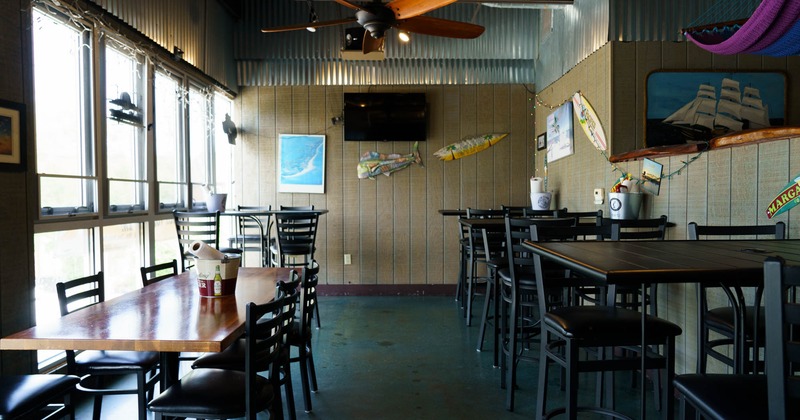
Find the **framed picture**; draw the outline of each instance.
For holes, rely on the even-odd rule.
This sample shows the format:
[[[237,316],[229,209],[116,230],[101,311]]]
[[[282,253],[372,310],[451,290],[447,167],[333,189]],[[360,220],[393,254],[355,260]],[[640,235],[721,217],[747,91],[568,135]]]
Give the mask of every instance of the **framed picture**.
[[[537,150],[542,150],[547,148],[547,137],[546,133],[543,133],[538,136],[537,137]]]
[[[324,193],[325,177],[325,135],[279,134],[278,150],[279,154],[278,163],[278,191],[286,193]]]
[[[546,124],[547,124],[546,138],[547,142],[547,158],[548,162],[553,162],[562,158],[573,154],[573,112],[572,110],[573,104],[571,100],[556,108],[554,112],[547,116]]]
[[[21,171],[25,169],[26,163],[25,108],[24,104],[0,100],[0,170],[5,171]]]
[[[643,168],[641,176],[642,182],[641,189],[648,193],[655,195],[659,195],[662,176],[663,165],[655,161],[646,158],[643,162]]]
[[[648,75],[646,85],[645,145],[649,147],[678,144],[705,142],[717,137],[744,130],[781,126],[785,125],[786,93],[786,75],[780,72],[725,72],[657,71]]]

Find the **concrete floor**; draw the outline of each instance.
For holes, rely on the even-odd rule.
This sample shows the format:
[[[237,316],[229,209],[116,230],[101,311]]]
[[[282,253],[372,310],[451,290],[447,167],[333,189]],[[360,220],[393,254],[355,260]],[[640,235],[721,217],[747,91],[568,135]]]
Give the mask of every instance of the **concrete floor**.
[[[476,315],[471,327],[466,327],[461,313],[452,297],[407,297],[321,296],[320,303],[322,328],[315,331],[314,350],[319,392],[312,395],[313,413],[304,414],[298,367],[293,370],[295,401],[299,419],[315,418],[328,420],[373,419],[509,419],[534,418],[536,399],[536,378],[538,366],[534,361],[520,363],[515,412],[505,411],[505,391],[499,388],[499,370],[492,367],[491,343],[487,340],[482,353],[475,350],[480,319]],[[618,409],[634,418],[639,417],[638,389],[632,389],[626,375],[621,375],[616,392]],[[135,418],[135,403],[131,396],[111,396],[104,404],[104,419]],[[581,377],[581,396],[588,405],[593,401],[594,376]],[[552,383],[548,392],[553,401],[549,407],[560,403],[562,395],[557,383]],[[83,419],[91,418],[91,405],[82,404],[76,418]],[[649,408],[647,418],[660,418],[660,413]],[[648,393],[648,407],[652,408],[652,393]],[[580,418],[601,418],[590,415]],[[265,413],[258,418],[269,418]]]

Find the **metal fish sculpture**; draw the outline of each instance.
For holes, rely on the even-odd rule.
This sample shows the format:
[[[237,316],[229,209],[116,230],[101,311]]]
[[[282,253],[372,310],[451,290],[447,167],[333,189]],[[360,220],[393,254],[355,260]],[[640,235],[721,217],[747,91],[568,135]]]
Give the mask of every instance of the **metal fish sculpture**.
[[[492,146],[507,136],[509,133],[493,133],[475,137],[467,138],[458,142],[453,143],[440,149],[433,154],[442,160],[447,161],[458,159],[484,150]]]
[[[415,142],[412,153],[405,155],[395,154],[386,154],[371,151],[363,153],[357,166],[358,179],[363,179],[367,178],[374,179],[375,175],[383,174],[387,176],[394,172],[407,167],[414,163],[424,166],[419,152],[418,142]]]

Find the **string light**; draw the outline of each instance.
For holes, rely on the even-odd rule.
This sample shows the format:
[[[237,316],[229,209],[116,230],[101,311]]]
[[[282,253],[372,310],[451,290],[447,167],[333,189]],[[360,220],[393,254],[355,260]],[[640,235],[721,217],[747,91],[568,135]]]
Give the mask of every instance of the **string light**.
[[[534,111],[531,115],[533,116],[537,107],[545,107],[552,111],[563,105],[571,100],[571,96],[567,99],[556,105],[549,104],[542,100],[539,95],[532,91],[527,86],[523,85],[528,92],[534,96],[528,100],[534,103],[532,107]],[[661,180],[668,180],[679,175],[709,149],[705,148],[698,153],[685,161],[681,161],[682,165],[666,175],[662,175]],[[605,150],[598,150],[603,157],[612,167],[612,172],[619,172],[623,176],[627,176],[638,184],[641,184],[645,182],[644,180],[619,167],[616,163],[610,161],[608,154]],[[545,156],[545,169],[547,164],[546,155]],[[579,90],[575,93],[581,93]]]

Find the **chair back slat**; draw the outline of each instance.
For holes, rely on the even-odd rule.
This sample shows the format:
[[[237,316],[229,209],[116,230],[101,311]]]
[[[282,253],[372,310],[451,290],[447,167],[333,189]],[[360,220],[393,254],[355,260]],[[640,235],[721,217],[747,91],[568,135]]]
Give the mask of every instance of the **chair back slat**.
[[[664,240],[666,235],[667,219],[667,215],[663,215],[657,218],[647,219],[627,220],[609,219],[608,223],[619,225],[619,237],[610,239],[614,240]]]
[[[180,253],[182,257],[181,262],[182,272],[193,266],[193,257],[189,251],[189,245],[195,241],[202,241],[218,250],[219,248],[219,211],[213,212],[191,212],[173,211],[173,215],[179,246]]]
[[[707,225],[699,225],[695,222],[688,223],[688,238],[691,240],[697,240],[702,238],[709,239],[716,237],[715,239],[785,239],[785,222],[778,222],[774,224],[760,225],[709,226]]]
[[[792,300],[800,286],[800,266],[787,266],[781,257],[768,257],[764,264],[764,289],[766,325],[770,326],[766,331],[766,371],[768,387],[769,418],[797,418],[800,414],[800,377],[797,372],[800,367],[800,339],[797,335],[800,325],[799,306]]]
[[[174,259],[170,262],[162,263],[149,266],[140,267],[141,280],[144,287],[148,286],[157,282],[173,276],[177,274],[177,260]],[[165,273],[157,274],[162,271]]]
[[[96,274],[64,282],[60,282],[56,284],[56,288],[61,315],[63,316],[75,311],[104,301],[104,280],[103,271]]]

